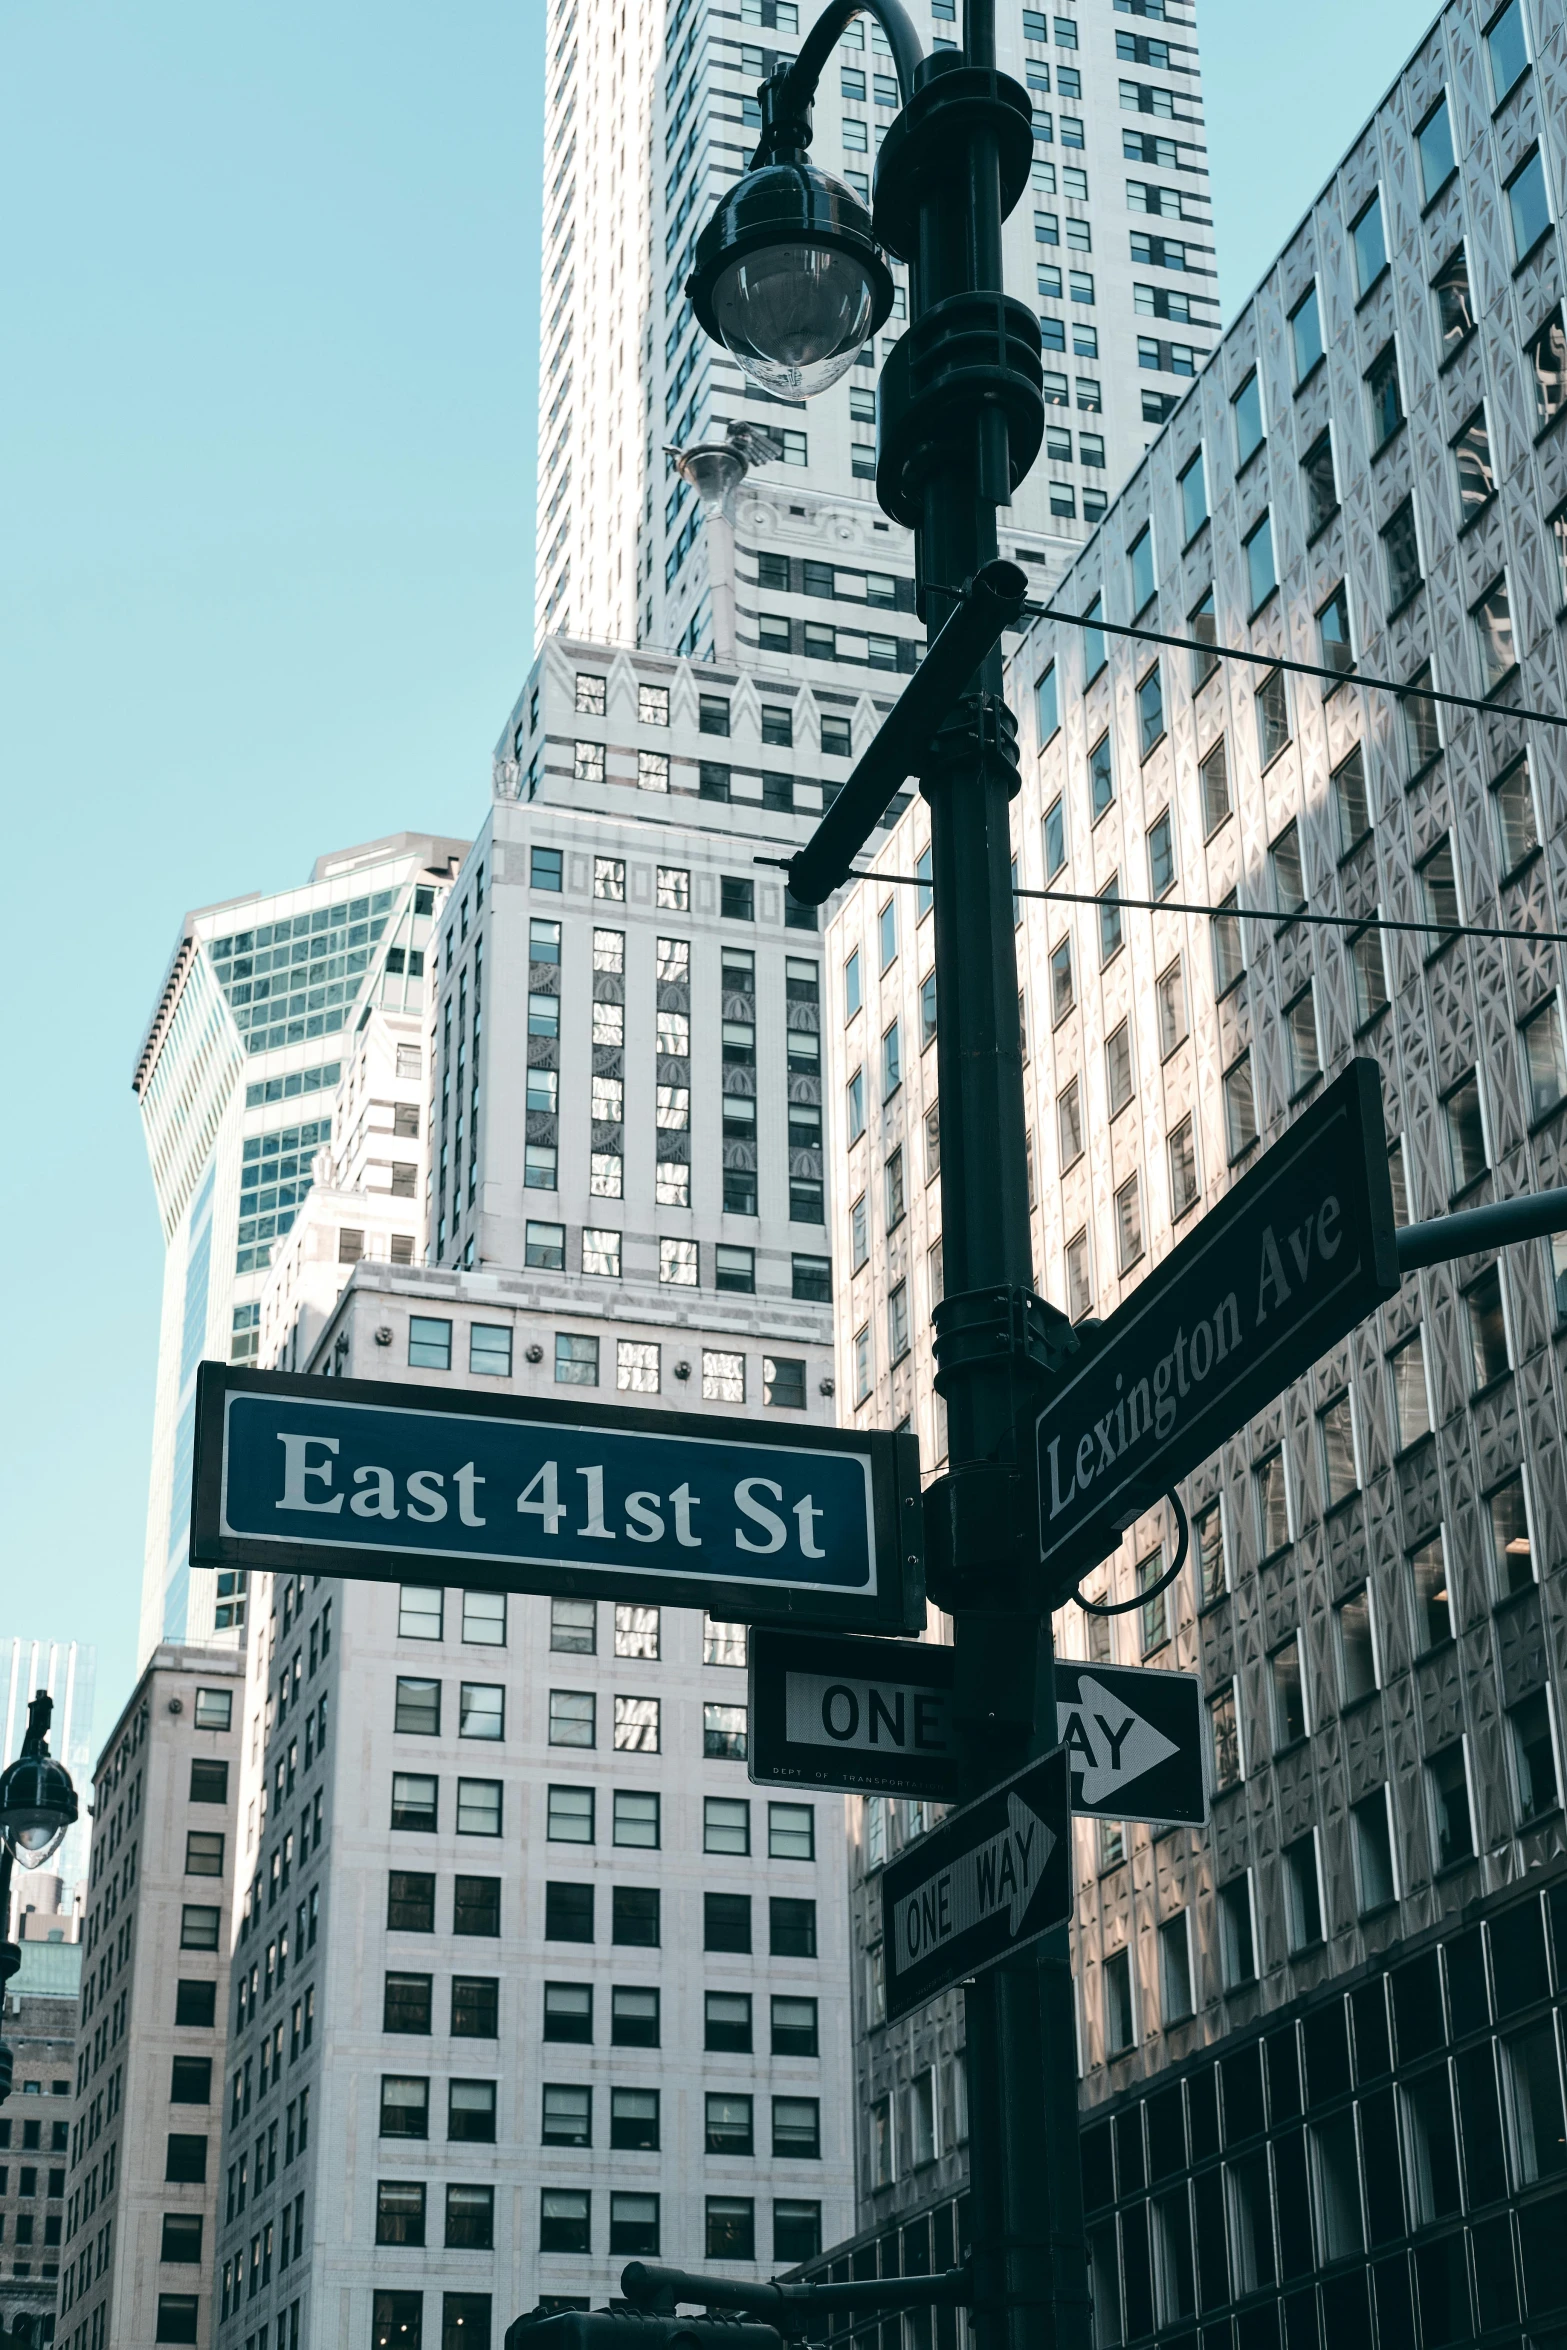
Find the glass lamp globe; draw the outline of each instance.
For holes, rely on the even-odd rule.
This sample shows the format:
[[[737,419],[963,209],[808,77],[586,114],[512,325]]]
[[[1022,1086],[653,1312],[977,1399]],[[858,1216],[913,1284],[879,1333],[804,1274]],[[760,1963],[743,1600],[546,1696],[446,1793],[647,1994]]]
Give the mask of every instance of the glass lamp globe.
[[[793,243],[756,249],[729,264],[715,282],[711,302],[720,337],[741,368],[764,389],[788,398],[810,397],[835,383],[850,367],[874,328],[875,286],[859,256],[823,245]]]
[[[0,1834],[21,1867],[37,1869],[57,1851],[69,1828],[75,1823],[78,1812],[76,1792],[67,1771],[49,1756],[22,1757],[0,1775]]]
[[[891,310],[893,285],[864,207],[848,188],[802,156],[751,170],[724,195],[702,232],[687,290],[703,330],[724,344],[743,371],[767,392],[795,400],[815,395],[840,378]]]

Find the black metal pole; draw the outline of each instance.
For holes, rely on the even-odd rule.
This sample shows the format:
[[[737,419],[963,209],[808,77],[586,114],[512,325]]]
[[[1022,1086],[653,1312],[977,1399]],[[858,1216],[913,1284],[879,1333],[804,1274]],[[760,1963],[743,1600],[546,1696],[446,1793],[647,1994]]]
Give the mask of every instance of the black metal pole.
[[[937,1317],[938,1382],[947,1401],[949,1473],[954,1481],[1012,1462],[1039,1373],[1021,1349],[1000,1342],[1021,1321],[1008,1302],[1034,1293],[1009,810],[1018,786],[1014,724],[1005,708],[1000,646],[989,652],[928,762],[920,787],[930,807],[935,908],[944,1309]],[[1064,1929],[976,1979],[966,1991],[971,2243],[976,2350],[1087,2350],[1089,2318],[1079,2161],[1074,2012],[1068,1936]],[[1017,1554],[998,1525],[986,1542],[982,1513],[956,1517],[949,1589],[939,1595],[953,1615],[957,1671],[956,1711],[970,1795],[1058,1743],[1049,1615],[1019,1582]],[[1012,465],[1033,455],[1010,447],[1006,406],[976,398],[966,430],[926,439],[918,546],[923,581],[965,581],[997,555],[996,505],[1010,501]],[[962,297],[1001,292],[1002,185],[994,112],[975,107],[968,128],[955,120],[954,145],[967,152],[961,205],[931,182],[919,207],[919,253],[912,266],[911,335],[955,296],[954,329],[974,316]],[[967,64],[994,70],[993,0],[966,0]],[[990,1350],[941,1343],[944,1326],[973,1328],[976,1314],[998,1324]],[[948,603],[927,589],[928,623]]]

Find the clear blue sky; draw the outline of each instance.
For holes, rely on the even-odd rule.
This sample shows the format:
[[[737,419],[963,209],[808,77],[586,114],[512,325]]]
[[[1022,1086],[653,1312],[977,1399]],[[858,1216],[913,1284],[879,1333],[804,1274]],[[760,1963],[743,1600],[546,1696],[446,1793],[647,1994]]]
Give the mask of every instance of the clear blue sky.
[[[452,9],[285,0],[257,13],[165,0],[117,9],[56,0],[6,11],[0,142],[7,362],[0,374],[0,769],[9,821],[14,978],[4,1229],[11,1233],[0,1472],[0,1630],[97,1641],[100,1735],[127,1694],[133,1666],[162,1249],[129,1078],[144,1023],[185,907],[302,878],[318,852],[405,826],[463,833],[482,815],[491,746],[529,659],[542,43],[542,0],[472,0]],[[1426,2],[1323,0],[1307,16],[1274,0],[1200,0],[1221,273],[1227,313],[1243,300],[1428,22]]]

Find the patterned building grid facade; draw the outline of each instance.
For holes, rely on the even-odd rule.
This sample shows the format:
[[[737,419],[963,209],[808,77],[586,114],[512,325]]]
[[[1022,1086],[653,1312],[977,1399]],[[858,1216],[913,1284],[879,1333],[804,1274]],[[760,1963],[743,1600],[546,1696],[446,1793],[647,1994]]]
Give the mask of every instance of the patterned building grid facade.
[[[1083,895],[1017,907],[1039,1285],[1076,1319],[1109,1313],[1355,1053],[1378,1062],[1401,1220],[1559,1183],[1564,1089],[1559,955],[1530,932],[1558,928],[1564,775],[1559,731],[1521,713],[1564,708],[1558,511],[1567,492],[1561,437],[1561,19],[1521,2],[1495,18],[1447,8],[1058,592],[1063,608],[1254,651],[1253,666],[1040,623],[1011,666],[1027,744],[1015,839],[1020,885]],[[1068,1651],[1200,1671],[1212,1720],[1213,1822],[1204,1834],[1079,1826],[1076,1949],[1084,2108],[1137,2112],[1141,2085],[1252,2035],[1277,2012],[1309,2016],[1419,1935],[1446,1942],[1462,1916],[1507,1914],[1516,1888],[1561,1877],[1562,1431],[1558,1265],[1543,1243],[1425,1271],[1188,1481],[1195,1559],[1173,1594],[1101,1628],[1068,1609],[1057,1624]],[[922,1183],[935,1057],[908,1049],[927,1024],[916,876],[927,820],[913,810],[829,933],[829,1071],[837,1144],[838,1365],[845,1408],[886,1425],[912,1412],[928,1463],[943,1457],[924,1336],[940,1280],[938,1195]],[[900,1806],[861,1818],[853,1899],[861,1962],[862,2217],[871,2225],[936,2191],[914,2159],[913,2084],[961,2015],[877,2028],[878,1852],[921,1825]],[[1408,704],[1357,685],[1285,675],[1272,655],[1490,698],[1483,714]],[[1159,1512],[1133,1529],[1097,1586],[1133,1598],[1174,1533]],[[1505,927],[1517,943],[1355,930],[1374,915]],[[1180,2305],[1154,2293],[1101,2326],[1176,2327]],[[1257,2327],[1282,2323],[1273,2280],[1254,2273]],[[1409,2100],[1398,2105],[1405,2170],[1425,2160]],[[1556,2046],[1546,2035],[1535,2095],[1559,2099]],[[1533,2175],[1516,2151],[1507,2190],[1521,2212]],[[1290,920],[1298,909],[1344,917],[1342,932]]]

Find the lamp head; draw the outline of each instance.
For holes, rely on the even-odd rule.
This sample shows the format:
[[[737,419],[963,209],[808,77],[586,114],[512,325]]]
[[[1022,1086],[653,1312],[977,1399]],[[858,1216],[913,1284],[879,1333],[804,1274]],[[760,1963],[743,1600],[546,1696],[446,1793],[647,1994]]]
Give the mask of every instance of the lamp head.
[[[838,381],[891,310],[894,283],[874,237],[869,213],[847,187],[812,162],[809,155],[810,107],[797,103],[786,67],[761,86],[763,130],[750,170],[724,194],[698,238],[694,265],[686,290],[703,331],[726,347],[744,372],[767,391],[792,400],[809,397]]]
[[[70,1776],[61,1764],[47,1754],[23,1755],[0,1775],[0,1835],[22,1867],[36,1869],[56,1851],[78,1816],[78,1801]]]

